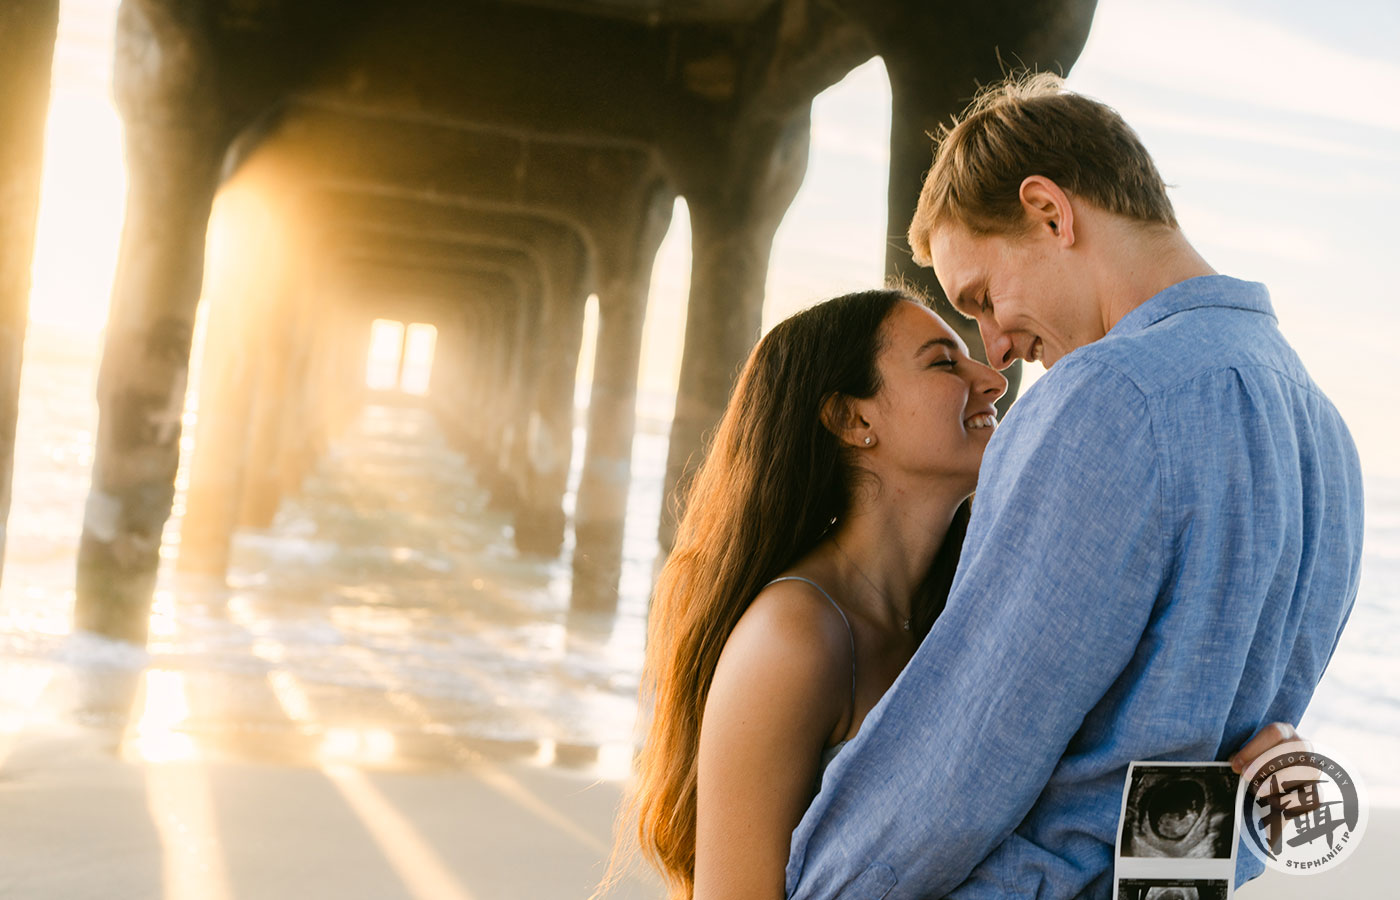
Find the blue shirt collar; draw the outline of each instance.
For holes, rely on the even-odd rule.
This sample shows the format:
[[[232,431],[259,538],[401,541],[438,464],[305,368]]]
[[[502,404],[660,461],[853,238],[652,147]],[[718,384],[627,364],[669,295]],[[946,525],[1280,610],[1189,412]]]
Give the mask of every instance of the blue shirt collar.
[[[1262,314],[1276,320],[1266,285],[1255,282],[1249,282],[1222,275],[1209,275],[1191,278],[1164,289],[1127,314],[1110,330],[1110,334],[1127,334],[1142,330],[1172,315],[1187,310],[1206,307],[1234,308]]]

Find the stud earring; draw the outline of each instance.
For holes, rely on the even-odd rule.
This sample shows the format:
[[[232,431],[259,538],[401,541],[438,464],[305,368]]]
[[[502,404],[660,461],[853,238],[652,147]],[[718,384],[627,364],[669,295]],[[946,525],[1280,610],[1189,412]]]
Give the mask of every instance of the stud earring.
[[[864,439],[864,444],[867,446],[871,445],[873,438],[867,435]]]

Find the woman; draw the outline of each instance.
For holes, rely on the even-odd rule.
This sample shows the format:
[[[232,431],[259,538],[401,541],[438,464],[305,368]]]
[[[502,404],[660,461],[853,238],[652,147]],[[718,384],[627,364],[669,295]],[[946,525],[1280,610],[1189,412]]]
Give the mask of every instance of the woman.
[[[657,581],[651,612],[644,690],[654,705],[633,799],[642,849],[668,878],[673,898],[782,897],[790,835],[819,787],[821,774],[908,662],[946,600],[964,533],[981,457],[996,424],[995,402],[1008,386],[1001,374],[971,358],[958,336],[926,306],[903,292],[884,290],[845,295],[800,312],[775,327],[752,351],[691,490],[674,549]],[[1262,733],[1256,754],[1276,742]]]

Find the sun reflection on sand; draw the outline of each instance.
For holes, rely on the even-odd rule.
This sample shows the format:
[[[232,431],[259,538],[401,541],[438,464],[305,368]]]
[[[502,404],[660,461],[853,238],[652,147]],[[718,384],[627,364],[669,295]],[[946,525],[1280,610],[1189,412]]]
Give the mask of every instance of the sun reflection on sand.
[[[190,706],[183,674],[171,670],[152,669],[147,671],[123,745],[124,758],[145,764],[147,806],[163,849],[162,865],[165,900],[225,900],[232,896],[207,772],[193,736],[181,730],[190,717]]]
[[[139,703],[140,709],[127,733],[124,748],[127,758],[153,763],[165,763],[198,759],[198,748],[192,736],[180,730],[180,726],[189,718],[190,709],[184,686],[184,677],[178,672],[156,669],[146,672]]]
[[[174,594],[167,590],[160,590],[155,593],[148,625],[151,640],[173,637],[176,633]]]
[[[0,769],[2,769],[11,751],[24,730],[29,724],[41,697],[53,677],[53,669],[45,665],[7,661],[0,665]]]
[[[382,765],[394,760],[397,749],[397,742],[393,733],[383,729],[360,729],[341,727],[327,729],[319,749],[320,758],[330,764]]]
[[[424,900],[472,900],[473,895],[462,886],[414,825],[386,799],[357,766],[387,764],[395,758],[398,744],[393,734],[385,729],[326,728],[318,752],[321,769],[356,814],[412,896]],[[295,677],[284,669],[274,669],[267,677],[277,700],[287,717],[309,731],[316,731],[310,699]],[[286,653],[274,642],[259,639],[253,652],[273,665],[281,661]],[[246,609],[239,614],[247,622]]]
[[[373,784],[364,773],[350,765],[336,764],[324,767],[325,774],[337,788],[375,840],[388,861],[413,897],[419,900],[471,900],[475,896],[463,886],[413,825]]]

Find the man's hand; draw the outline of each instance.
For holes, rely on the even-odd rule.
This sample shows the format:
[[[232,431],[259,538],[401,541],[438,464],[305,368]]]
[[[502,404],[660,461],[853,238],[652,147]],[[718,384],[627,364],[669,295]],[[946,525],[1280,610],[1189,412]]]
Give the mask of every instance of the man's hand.
[[[1270,757],[1289,752],[1307,752],[1313,749],[1312,744],[1300,735],[1292,725],[1284,722],[1273,722],[1260,729],[1230,760],[1232,768],[1236,773],[1245,773],[1255,762],[1262,764]],[[1287,781],[1289,773],[1293,774],[1294,788],[1287,793],[1292,797],[1287,808],[1295,814],[1311,812],[1319,801],[1316,794],[1309,790],[1316,780],[1314,772],[1306,767],[1291,767],[1280,770],[1278,777]],[[1267,832],[1271,845],[1277,845],[1282,837],[1283,819],[1268,823]]]
[[[1294,726],[1285,722],[1273,722],[1258,730],[1247,743],[1229,759],[1233,772],[1241,773],[1264,754],[1285,743],[1300,743],[1305,750],[1312,750],[1312,744],[1299,735]]]

